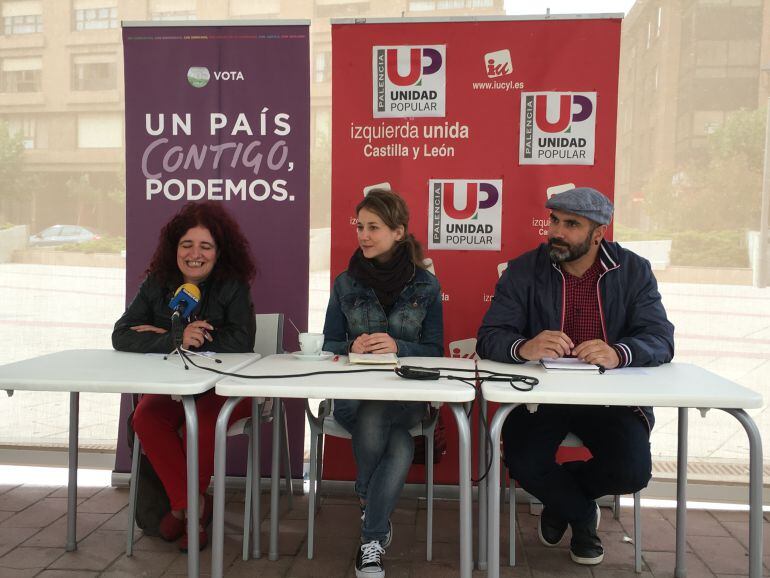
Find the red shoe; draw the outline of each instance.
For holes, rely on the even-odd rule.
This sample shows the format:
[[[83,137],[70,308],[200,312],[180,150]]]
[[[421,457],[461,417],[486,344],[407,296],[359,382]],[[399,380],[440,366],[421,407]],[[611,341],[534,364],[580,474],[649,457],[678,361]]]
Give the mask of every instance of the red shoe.
[[[186,527],[186,523],[184,519],[180,519],[176,517],[170,511],[164,515],[159,524],[159,532],[162,538],[167,541],[172,542],[177,540],[185,533]]]
[[[200,520],[201,525],[204,529],[211,523],[213,516],[213,497],[208,494],[204,494],[204,498],[203,503],[199,506],[201,507]]]
[[[208,542],[208,536],[206,530],[199,530],[199,550],[203,550],[207,546]],[[188,551],[188,535],[186,531],[179,543],[179,547],[182,552],[187,553]]]

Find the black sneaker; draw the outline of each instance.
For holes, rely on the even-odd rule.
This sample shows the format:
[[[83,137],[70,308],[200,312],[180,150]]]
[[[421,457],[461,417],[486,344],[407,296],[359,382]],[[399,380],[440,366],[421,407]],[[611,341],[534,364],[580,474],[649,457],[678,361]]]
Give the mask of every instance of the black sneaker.
[[[381,546],[379,541],[373,540],[360,546],[356,556],[356,578],[385,578],[385,572],[383,567],[382,556],[385,551]]]
[[[570,555],[573,561],[579,564],[588,565],[595,565],[602,562],[604,553],[601,541],[597,533],[600,519],[600,509],[597,503],[593,516],[586,523],[580,524],[576,524],[572,526],[572,537],[570,547]]]
[[[388,528],[386,536],[382,542],[382,547],[386,549],[389,547],[392,542],[393,534],[393,530],[391,521],[389,518],[388,523]],[[362,526],[365,519],[365,514],[366,510],[364,505],[360,505],[361,513],[361,518]]]
[[[552,513],[548,508],[544,507],[541,513],[538,525],[538,535],[541,543],[548,547],[552,547],[557,546],[562,539],[568,526],[568,522],[560,519],[552,515]]]

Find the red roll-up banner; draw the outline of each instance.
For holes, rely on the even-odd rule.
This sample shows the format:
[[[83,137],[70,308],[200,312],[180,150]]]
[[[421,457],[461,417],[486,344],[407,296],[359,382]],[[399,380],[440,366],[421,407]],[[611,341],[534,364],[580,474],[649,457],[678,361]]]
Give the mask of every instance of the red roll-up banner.
[[[333,22],[332,30],[333,62],[331,279],[345,269],[356,244],[354,208],[370,186],[386,186],[404,196],[411,210],[410,229],[423,244],[441,284],[445,323],[446,355],[473,356],[476,333],[506,262],[544,241],[549,217],[544,204],[549,195],[574,186],[591,186],[613,197],[621,18],[617,17],[595,18],[553,17],[546,19]],[[351,454],[341,440],[330,440],[324,470],[327,479],[352,479],[355,470]],[[456,431],[451,417],[447,423],[448,453],[436,469],[437,483],[453,483],[457,476]],[[409,480],[421,480],[423,471],[414,467]]]

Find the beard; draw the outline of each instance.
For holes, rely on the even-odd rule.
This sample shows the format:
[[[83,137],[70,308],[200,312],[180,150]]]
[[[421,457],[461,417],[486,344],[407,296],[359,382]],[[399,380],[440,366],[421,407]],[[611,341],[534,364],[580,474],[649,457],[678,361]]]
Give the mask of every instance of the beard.
[[[590,248],[592,235],[589,234],[582,243],[572,244],[560,241],[556,241],[552,238],[548,238],[549,255],[552,260],[557,263],[561,263],[574,261],[582,257],[587,254]]]

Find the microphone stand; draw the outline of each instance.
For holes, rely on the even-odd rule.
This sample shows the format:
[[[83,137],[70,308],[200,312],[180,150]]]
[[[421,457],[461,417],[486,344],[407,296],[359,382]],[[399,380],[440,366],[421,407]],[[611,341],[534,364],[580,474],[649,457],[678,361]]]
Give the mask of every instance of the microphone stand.
[[[168,354],[164,356],[164,360],[167,360],[170,355],[178,354],[184,366],[185,370],[189,370],[189,366],[185,358],[184,349],[182,348],[183,338],[183,330],[181,326],[180,314],[178,311],[174,311],[171,318],[171,331],[174,344],[174,349]]]
[[[165,361],[169,355],[178,354],[182,360],[186,370],[189,370],[189,366],[187,363],[187,355],[201,357],[207,359],[211,359],[211,357],[203,353],[192,351],[183,347],[183,331],[181,320],[181,316],[179,312],[175,311],[172,316],[172,334],[174,341],[174,348],[169,354],[163,357]],[[219,364],[223,363],[221,359],[214,357],[215,363]]]

